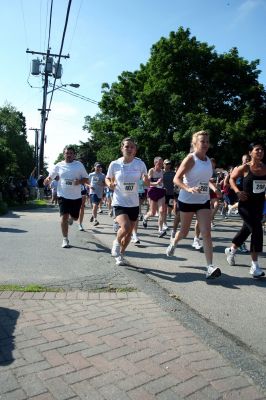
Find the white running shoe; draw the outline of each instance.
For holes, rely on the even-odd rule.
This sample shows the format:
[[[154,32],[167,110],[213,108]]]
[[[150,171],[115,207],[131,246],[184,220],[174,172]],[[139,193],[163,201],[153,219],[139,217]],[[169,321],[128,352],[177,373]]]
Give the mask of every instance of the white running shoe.
[[[166,230],[159,230],[158,233],[158,237],[160,238],[164,237],[167,233]]]
[[[196,237],[195,236],[192,244],[192,247],[196,249],[197,250],[199,250],[203,247],[200,242],[200,239]]]
[[[115,258],[116,262],[116,265],[119,266],[126,266],[127,264],[127,263],[124,257],[122,257],[124,256],[120,254],[119,256]]]
[[[217,278],[221,276],[221,272],[220,268],[216,267],[212,266],[214,265],[209,265],[207,268],[206,275],[206,279],[213,279]]]
[[[133,235],[135,236],[132,235],[132,236],[131,242],[135,244],[140,244],[140,241],[137,235]]]
[[[260,265],[256,265],[252,264],[249,272],[254,278],[258,278],[264,276],[265,276],[265,274],[263,270],[258,266]]]
[[[69,226],[73,224],[73,218],[70,216],[68,219],[68,224]]]
[[[226,248],[225,251],[226,259],[228,263],[230,266],[234,266],[235,264],[235,253],[234,255],[231,251],[231,248]]]
[[[70,241],[66,238],[63,238],[62,247],[63,248],[69,248],[70,247],[69,242]]]
[[[174,255],[175,250],[176,246],[174,244],[170,243],[166,250],[166,253],[167,257],[170,257]]]
[[[161,229],[166,231],[170,228],[167,226],[168,225],[164,223],[162,227],[163,228]]]
[[[176,234],[176,230],[172,230],[171,233],[171,238],[174,239]]]
[[[80,231],[84,231],[84,229],[82,225],[83,224],[79,224],[79,226],[78,226]]]
[[[114,257],[118,257],[120,254],[120,245],[118,241],[116,240],[114,240],[113,243],[111,251],[111,256]]]
[[[120,228],[118,223],[115,221],[113,223],[113,229],[114,233],[117,233],[119,229]]]

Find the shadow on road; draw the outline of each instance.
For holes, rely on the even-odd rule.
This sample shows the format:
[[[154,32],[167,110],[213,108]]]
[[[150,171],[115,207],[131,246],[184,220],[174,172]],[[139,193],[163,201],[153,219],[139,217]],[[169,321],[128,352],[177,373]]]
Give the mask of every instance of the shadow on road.
[[[200,267],[190,266],[189,268],[198,270],[202,270],[202,276],[194,272],[182,272],[182,266],[180,267],[178,272],[162,271],[162,270],[144,267],[136,267],[130,264],[129,268],[134,268],[135,270],[139,270],[139,272],[165,280],[172,282],[179,283],[189,283],[197,281],[206,281],[207,284],[210,284],[224,287],[230,289],[235,289],[239,290],[241,286],[248,286],[255,285],[261,287],[266,287],[266,278],[256,279],[249,277],[237,277],[228,275],[222,271],[222,276],[218,279],[212,279],[206,280],[205,275],[206,270],[204,267]],[[188,268],[187,266],[184,268]]]
[[[16,233],[24,233],[28,232],[27,230],[23,230],[15,228],[4,228],[0,227],[0,234],[1,232]]]
[[[13,334],[18,318],[20,314],[17,310],[6,308],[0,307],[0,366],[5,366],[10,364],[14,361],[13,352],[15,345],[15,337]]]

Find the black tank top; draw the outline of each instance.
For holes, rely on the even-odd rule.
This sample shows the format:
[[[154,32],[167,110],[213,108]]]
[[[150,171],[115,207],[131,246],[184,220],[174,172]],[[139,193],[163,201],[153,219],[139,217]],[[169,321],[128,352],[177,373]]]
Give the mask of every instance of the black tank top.
[[[248,176],[243,177],[243,182],[242,180],[243,187],[243,191],[249,194],[248,198],[249,196],[248,200],[254,202],[264,202],[265,198],[266,176],[266,175],[260,176],[253,174],[249,167],[249,171],[247,175]]]

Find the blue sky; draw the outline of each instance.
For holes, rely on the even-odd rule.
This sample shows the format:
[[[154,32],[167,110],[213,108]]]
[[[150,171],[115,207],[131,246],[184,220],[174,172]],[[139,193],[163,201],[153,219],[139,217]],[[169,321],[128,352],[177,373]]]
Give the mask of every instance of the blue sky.
[[[175,31],[181,26],[190,29],[192,35],[200,41],[213,45],[218,53],[226,52],[233,47],[237,47],[240,56],[250,61],[260,58],[260,68],[262,72],[259,81],[266,86],[266,51],[265,47],[266,27],[266,0],[109,0],[72,0],[69,21],[63,50],[63,54],[70,54],[70,59],[62,60],[63,70],[62,83],[80,83],[80,89],[72,89],[85,96],[97,100],[101,99],[101,86],[103,82],[113,83],[123,70],[133,71],[139,68],[140,63],[146,63],[149,57],[151,46],[163,36],[167,38],[171,31]],[[30,76],[30,61],[36,57],[26,53],[26,49],[45,52],[47,48],[47,12],[50,8],[50,0],[0,0],[1,9],[0,22],[0,40],[2,53],[0,65],[1,80],[0,107],[9,102],[25,115],[28,128],[39,128],[42,99],[41,78]],[[94,115],[97,111],[97,106],[57,90],[54,96],[46,128],[47,140],[45,147],[45,159],[51,166],[64,145],[87,140],[87,133],[82,130],[85,115]],[[68,0],[54,0],[54,4],[50,44],[52,53],[59,53]],[[28,141],[34,143],[34,131],[28,131]]]

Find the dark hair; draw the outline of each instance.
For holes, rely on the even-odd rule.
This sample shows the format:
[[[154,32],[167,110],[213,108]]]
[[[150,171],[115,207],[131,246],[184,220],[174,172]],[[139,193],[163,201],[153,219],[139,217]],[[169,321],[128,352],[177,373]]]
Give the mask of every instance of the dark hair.
[[[69,150],[73,151],[74,154],[76,154],[76,152],[73,146],[69,145],[68,145],[64,147],[63,152],[64,154],[64,152]]]
[[[263,148],[264,151],[264,145],[261,141],[257,141],[255,142],[254,142],[250,144],[249,145],[249,151],[252,151],[255,147],[259,146]]]

